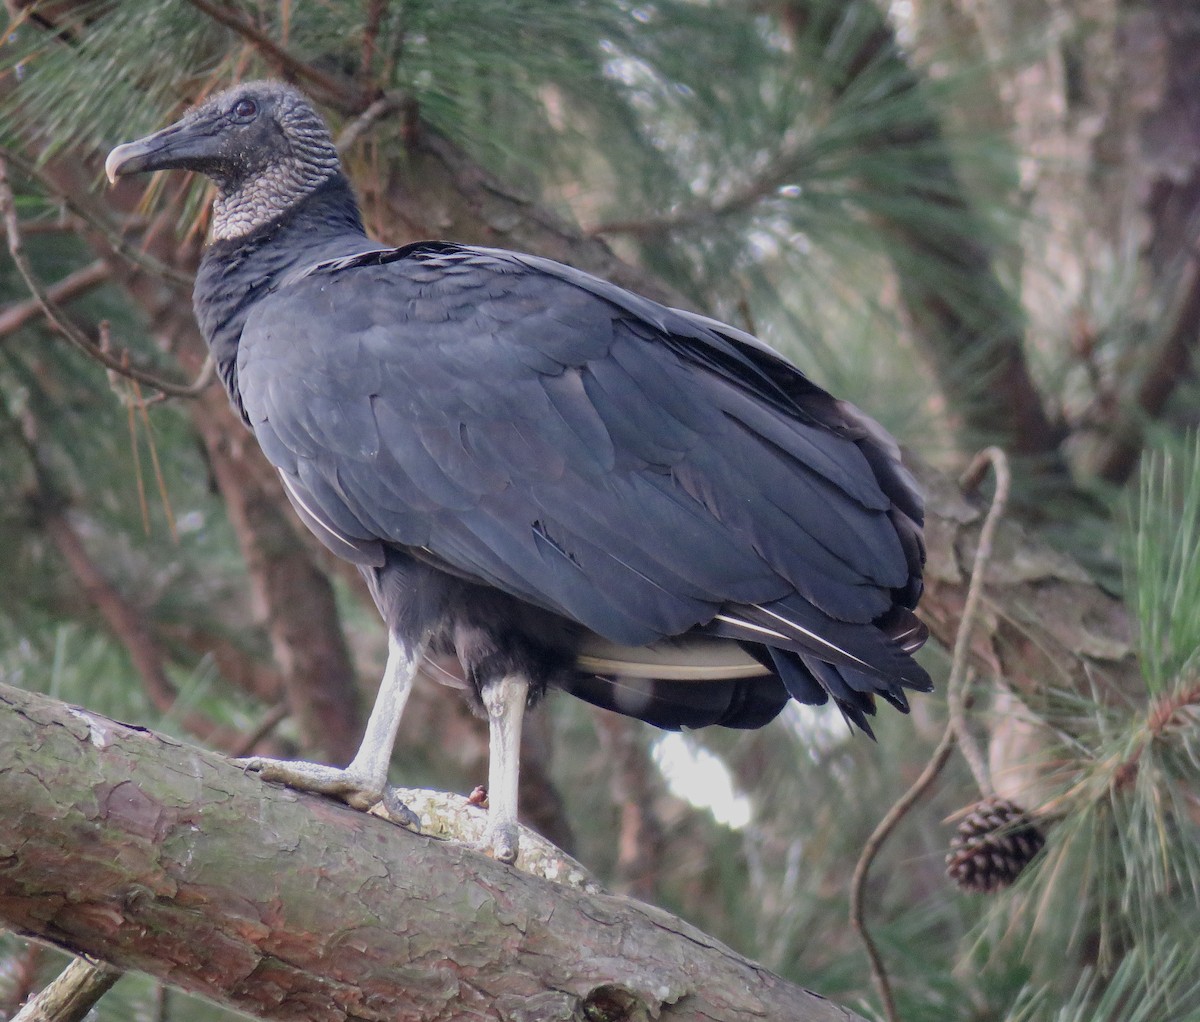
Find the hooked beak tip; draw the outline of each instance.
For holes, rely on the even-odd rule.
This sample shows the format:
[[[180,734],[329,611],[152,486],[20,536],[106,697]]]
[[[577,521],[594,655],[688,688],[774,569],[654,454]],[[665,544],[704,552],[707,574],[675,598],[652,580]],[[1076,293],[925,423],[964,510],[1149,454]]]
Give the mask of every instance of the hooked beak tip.
[[[124,152],[125,146],[118,146],[111,151],[106,159],[104,167],[106,177],[110,185],[115,185],[117,178],[120,174],[121,170],[121,166],[124,159]]]

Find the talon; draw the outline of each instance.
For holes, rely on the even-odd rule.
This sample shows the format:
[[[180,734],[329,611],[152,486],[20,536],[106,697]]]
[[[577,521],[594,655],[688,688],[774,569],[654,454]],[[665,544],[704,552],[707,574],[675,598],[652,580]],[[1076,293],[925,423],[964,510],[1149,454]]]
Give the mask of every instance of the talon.
[[[519,846],[519,839],[516,824],[509,822],[499,824],[491,824],[485,836],[482,850],[498,861],[511,865],[515,863],[518,856]]]
[[[389,787],[383,792],[382,803],[391,821],[416,833],[421,833],[421,824],[419,816],[405,803],[400,799],[397,788]]]

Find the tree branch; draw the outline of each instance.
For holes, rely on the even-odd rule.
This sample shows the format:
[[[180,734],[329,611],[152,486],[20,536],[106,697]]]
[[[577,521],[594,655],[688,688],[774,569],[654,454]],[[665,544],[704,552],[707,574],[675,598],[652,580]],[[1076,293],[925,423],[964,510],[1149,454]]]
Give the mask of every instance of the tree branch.
[[[721,218],[746,212],[762,202],[777,195],[779,189],[795,176],[797,167],[803,156],[803,150],[789,150],[781,153],[757,175],[721,196],[715,196],[707,201],[687,205],[668,214],[647,216],[641,218],[607,221],[589,227],[586,233],[591,236],[613,234],[627,234],[635,236],[659,235],[711,222]]]
[[[450,237],[465,243],[508,247],[531,252],[573,265],[669,305],[687,307],[691,304],[683,294],[655,276],[619,258],[601,238],[587,236],[543,206],[521,196],[492,175],[460,147],[423,122],[413,124],[407,140],[407,159],[393,161],[382,200],[391,215],[384,231],[387,241],[397,244],[434,237]],[[365,198],[370,196],[371,181],[356,181]]]
[[[290,79],[304,82],[309,89],[319,93],[323,101],[333,104],[346,113],[358,113],[365,109],[372,98],[371,94],[360,91],[350,82],[340,80],[295,56],[244,17],[239,11],[217,0],[189,0],[191,5],[215,21],[227,27],[248,41],[277,72]]]
[[[987,567],[992,555],[995,531],[1002,518],[1010,490],[1010,476],[1006,456],[998,449],[990,448],[975,457],[964,478],[965,489],[973,490],[989,460],[997,477],[996,492],[981,529],[961,621],[955,638],[950,674],[946,684],[949,718],[942,737],[919,777],[881,819],[863,847],[852,877],[850,895],[850,920],[864,943],[875,984],[889,1022],[899,1022],[900,1015],[882,955],[865,921],[865,890],[870,868],[886,840],[942,771],[956,742],[970,762],[973,755],[967,752],[969,741],[965,713],[971,671],[967,670],[967,651],[983,593]],[[990,793],[990,779],[976,772],[976,779],[985,795]],[[972,773],[976,771],[976,764],[972,762]]]
[[[193,382],[184,384],[170,381],[129,363],[128,359],[112,355],[99,344],[93,341],[61,311],[37,279],[25,255],[16,215],[14,198],[7,179],[7,159],[0,155],[0,215],[3,219],[10,254],[19,274],[50,324],[67,340],[86,355],[114,372],[154,388],[165,395],[180,397],[194,397],[204,390],[211,380],[211,373],[202,370]]]
[[[265,1019],[424,1021],[469,1017],[505,1019],[620,1020],[845,1022],[857,1016],[762,969],[673,917],[637,902],[559,887],[519,873],[461,846],[423,838],[325,800],[266,784],[221,758],[29,693],[0,686],[0,817],[8,821],[0,833],[0,921],[14,930],[134,970]]]
[[[98,259],[84,267],[71,273],[45,290],[45,297],[55,305],[70,301],[90,291],[110,278],[112,273],[104,261]],[[12,303],[0,311],[0,337],[8,336],[44,314],[43,306],[35,297],[25,301]]]
[[[654,769],[647,749],[639,737],[641,732],[632,719],[597,709],[590,714],[610,769],[609,785],[613,803],[620,815],[616,837],[617,856],[614,868],[617,889],[646,900],[653,900],[664,864],[664,828],[655,807]]]
[[[1182,277],[1180,300],[1176,302],[1171,328],[1159,344],[1153,346],[1129,408],[1111,425],[1105,444],[1096,458],[1095,473],[1102,480],[1116,486],[1124,484],[1137,467],[1144,446],[1146,422],[1158,419],[1180,384],[1193,377],[1192,363],[1200,340],[1200,261],[1191,259]]]
[[[77,957],[58,977],[26,1003],[12,1022],[83,1022],[93,1007],[122,975],[120,971],[103,964],[95,964]]]

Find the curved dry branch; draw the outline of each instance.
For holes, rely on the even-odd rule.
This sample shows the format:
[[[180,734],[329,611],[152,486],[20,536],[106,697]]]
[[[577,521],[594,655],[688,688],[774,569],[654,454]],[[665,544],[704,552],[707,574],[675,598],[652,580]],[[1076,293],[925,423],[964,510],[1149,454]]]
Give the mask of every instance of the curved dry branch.
[[[957,741],[968,760],[984,793],[989,795],[990,782],[972,759],[976,754],[969,742],[965,716],[970,673],[966,666],[972,628],[980,606],[987,566],[992,554],[995,532],[1001,520],[1009,497],[1011,478],[1006,456],[997,448],[989,448],[976,456],[964,476],[964,489],[974,490],[989,461],[997,477],[996,493],[981,529],[961,622],[954,642],[952,665],[946,687],[950,713],[946,728],[934,752],[919,776],[877,825],[864,847],[853,873],[850,896],[850,920],[865,945],[875,983],[889,1022],[898,1022],[900,1017],[888,974],[878,947],[866,925],[864,896],[869,870],[882,845],[942,771]]]
[[[584,893],[531,878],[461,846],[424,838],[322,799],[263,783],[222,758],[30,693],[0,686],[0,817],[10,822],[0,830],[0,922],[12,929],[162,980],[261,1018],[411,1022],[468,1017],[522,1020],[646,1020],[843,1022],[856,1016],[740,957],[680,920],[632,900]]]

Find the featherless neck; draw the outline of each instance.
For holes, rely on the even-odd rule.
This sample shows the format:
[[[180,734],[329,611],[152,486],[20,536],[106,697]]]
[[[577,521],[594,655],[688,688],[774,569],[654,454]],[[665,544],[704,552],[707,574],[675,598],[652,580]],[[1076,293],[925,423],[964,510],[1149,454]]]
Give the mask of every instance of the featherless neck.
[[[295,147],[289,154],[274,160],[254,172],[240,174],[236,184],[215,174],[220,192],[213,206],[212,237],[216,240],[229,240],[243,237],[280,217],[305,197],[315,192],[329,179],[340,176],[337,154],[331,145],[320,147],[299,145],[298,140],[292,139]]]

